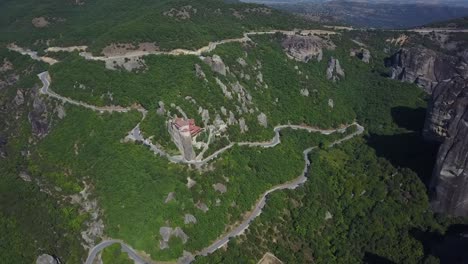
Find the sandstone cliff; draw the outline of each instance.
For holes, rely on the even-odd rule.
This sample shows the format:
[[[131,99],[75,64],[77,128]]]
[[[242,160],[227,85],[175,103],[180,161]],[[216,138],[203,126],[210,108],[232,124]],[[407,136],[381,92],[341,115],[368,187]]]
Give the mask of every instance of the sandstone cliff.
[[[465,56],[450,56],[425,48],[412,48],[408,49],[402,49],[386,60],[386,65],[392,67],[392,78],[417,84],[428,93],[432,95],[428,106],[426,120],[423,135],[428,140],[437,141],[442,143],[439,151],[430,186],[431,190],[431,203],[434,211],[454,216],[468,216],[468,68]]]

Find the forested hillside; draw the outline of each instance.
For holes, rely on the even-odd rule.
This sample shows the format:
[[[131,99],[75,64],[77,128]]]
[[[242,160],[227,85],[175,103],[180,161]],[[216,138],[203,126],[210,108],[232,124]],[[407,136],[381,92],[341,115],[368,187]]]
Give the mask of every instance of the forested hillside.
[[[255,263],[268,251],[287,263],[358,263],[372,257],[397,262],[417,263],[437,261],[412,232],[443,232],[452,223],[464,223],[463,219],[447,220],[430,212],[426,190],[438,145],[423,141],[421,134],[428,96],[414,84],[390,80],[391,70],[385,67],[384,60],[402,47],[400,32],[331,30],[263,6],[213,0],[139,1],[7,1],[0,2],[0,167],[0,228],[3,235],[0,244],[0,256],[8,263],[32,263],[43,253],[64,263],[84,263],[89,253],[96,253],[106,263],[129,263],[127,250],[145,260],[211,263]],[[182,146],[174,125],[179,118],[190,121],[201,130]],[[418,45],[426,40],[415,33],[407,33],[411,40],[404,45]],[[129,248],[123,250],[116,244],[99,249],[94,246],[117,239]],[[249,228],[231,238],[226,234],[243,225]],[[227,236],[227,246],[216,248],[216,242]],[[188,160],[182,151],[189,146],[194,158]],[[259,203],[264,198],[266,204],[263,210]]]

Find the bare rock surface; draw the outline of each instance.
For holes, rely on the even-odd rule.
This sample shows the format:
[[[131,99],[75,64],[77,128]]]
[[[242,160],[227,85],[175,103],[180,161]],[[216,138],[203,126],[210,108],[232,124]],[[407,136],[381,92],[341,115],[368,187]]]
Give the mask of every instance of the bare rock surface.
[[[185,214],[184,219],[184,224],[189,224],[193,223],[193,224],[197,223],[197,220],[194,215],[190,214]]]
[[[345,77],[345,73],[340,64],[339,60],[334,58],[335,57],[331,57],[328,63],[326,74],[328,80],[333,80],[331,81],[335,82]]]
[[[443,143],[439,149],[430,187],[431,205],[434,211],[453,216],[468,216],[468,70],[466,58],[462,56],[453,56],[421,47],[402,49],[386,60],[387,66],[392,67],[392,78],[417,84],[426,92],[432,95],[427,110],[427,115],[423,133],[426,139]]]
[[[63,119],[66,115],[66,113],[65,109],[63,105],[60,104],[56,106],[55,111],[56,112],[59,119]]]
[[[193,187],[196,183],[196,181],[195,181],[189,177],[187,177],[187,188],[189,189]]]
[[[334,103],[333,99],[329,99],[328,101],[328,105],[330,108],[334,108]]]
[[[171,8],[170,10],[162,12],[164,16],[172,17],[178,20],[187,20],[189,19],[198,12],[198,10],[190,5],[186,5],[179,8]]]
[[[179,264],[188,264],[192,263],[195,259],[195,257],[189,252],[184,250],[183,253],[182,257],[179,258],[177,262]]]
[[[260,125],[266,128],[268,126],[267,117],[264,113],[260,113],[257,117],[258,121]]]
[[[41,254],[36,260],[36,264],[60,264],[60,263],[57,259],[50,255],[46,254]]]
[[[439,150],[431,186],[433,192],[431,205],[434,211],[448,214],[454,216],[468,216],[468,81],[459,77],[449,81],[440,83],[434,90],[433,98],[428,110],[428,116],[425,133],[427,136],[436,140],[444,140]]]
[[[24,96],[23,92],[19,89],[18,88],[16,95],[14,99],[15,104],[18,106],[22,105],[24,102]]]
[[[282,43],[282,47],[289,57],[294,59],[298,61],[307,62],[315,58],[317,61],[321,61],[323,57],[323,49],[327,49],[332,50],[336,48],[335,44],[329,40],[326,40],[318,36],[313,35],[309,36],[295,35],[288,35],[283,39]]]
[[[175,199],[175,194],[174,192],[170,192],[167,196],[164,202],[166,204]]]
[[[12,69],[14,68],[12,63],[6,58],[3,59],[3,63],[0,67],[0,73],[5,72],[10,70],[14,70]]]
[[[31,22],[32,22],[33,26],[37,28],[43,28],[48,26],[49,25],[49,21],[44,17],[36,17],[34,18],[33,18]]]
[[[227,188],[224,184],[220,183],[215,183],[217,184],[213,184],[213,186],[214,190],[220,192],[222,194],[224,194],[227,190]]]
[[[206,75],[203,71],[202,68],[199,64],[195,64],[195,69],[196,75],[199,79],[203,79],[206,80]]]
[[[239,126],[242,134],[243,133],[244,133],[248,131],[248,125],[247,127],[246,122],[244,118],[243,117],[239,119]]]
[[[41,98],[37,89],[33,93],[34,99],[33,102],[33,110],[29,113],[28,118],[30,123],[32,127],[32,134],[40,138],[44,137],[48,134],[50,130],[50,126],[48,118],[48,114],[46,102]]]
[[[455,76],[460,75],[468,78],[468,68],[465,62],[456,57],[443,54],[426,48],[414,47],[415,48],[401,49],[386,60],[386,66],[392,68],[392,74],[391,78],[403,81],[414,83],[423,88],[427,93],[431,94],[439,82],[450,79]]]
[[[350,53],[350,54],[352,57],[356,57],[365,63],[369,63],[371,58],[371,54],[369,50],[364,48],[360,48],[362,49],[352,49]]]
[[[216,55],[211,56],[213,57],[207,57],[202,60],[209,65],[213,71],[218,73],[224,76],[226,76],[227,71],[227,67],[226,66],[222,60],[220,56]]]
[[[189,237],[185,234],[185,232],[179,227],[177,227],[173,230],[172,235],[174,235],[176,237],[181,239],[184,245],[187,242]]]
[[[203,211],[203,212],[207,212],[209,210],[208,206],[204,203],[199,201],[195,206],[199,209]]]

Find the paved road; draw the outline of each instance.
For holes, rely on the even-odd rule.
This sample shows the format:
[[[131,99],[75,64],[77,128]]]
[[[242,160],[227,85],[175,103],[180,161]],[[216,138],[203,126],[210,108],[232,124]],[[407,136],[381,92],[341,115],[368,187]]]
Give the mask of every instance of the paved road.
[[[74,100],[60,95],[56,93],[49,88],[51,80],[49,73],[46,71],[39,74],[38,75],[43,84],[42,88],[40,89],[40,93],[44,94],[57,99],[65,103],[69,103],[74,105],[83,107],[94,111],[103,112],[128,112],[132,110],[136,110],[140,112],[145,116],[147,110],[142,107],[131,107],[111,106],[107,106],[101,107],[92,105],[79,101]]]
[[[97,245],[91,249],[90,250],[89,254],[85,262],[85,264],[92,264],[98,253],[100,252],[107,247],[108,247],[114,244],[120,244],[121,246],[122,251],[127,253],[129,257],[135,261],[135,263],[140,264],[147,264],[151,262],[148,262],[138,255],[135,250],[121,241],[119,240],[105,240]]]
[[[429,33],[433,32],[448,33],[468,33],[468,29],[462,29],[444,28],[419,28],[421,29],[417,29],[401,30],[403,31],[407,31],[421,33]]]
[[[7,48],[12,51],[18,52],[19,53],[23,55],[29,56],[32,59],[37,61],[41,61],[46,63],[52,65],[58,62],[58,61],[52,58],[43,56],[38,56],[37,52],[32,50],[23,48],[18,46],[14,44],[10,44]]]
[[[209,246],[202,250],[197,255],[205,256],[214,252],[221,247],[228,243],[230,239],[241,234],[249,227],[251,222],[262,213],[262,211],[266,203],[268,195],[274,192],[279,190],[290,189],[296,189],[307,181],[307,176],[310,170],[310,161],[308,157],[309,153],[317,147],[312,147],[307,149],[303,152],[305,164],[302,174],[292,181],[276,186],[270,189],[263,194],[257,203],[252,211],[238,226],[228,233],[224,235]],[[343,142],[363,133],[365,128],[359,125],[360,124],[355,123],[357,130],[353,133],[345,137],[330,144],[329,147],[332,147]],[[333,130],[323,130],[318,132],[332,133]],[[284,126],[281,128],[291,128],[288,126]],[[313,129],[314,133],[318,129]],[[280,129],[276,130],[279,132]]]
[[[310,161],[308,157],[309,153],[317,147],[311,147],[303,151],[305,165],[302,173],[295,179],[286,183],[276,186],[264,192],[248,216],[236,227],[228,233],[223,235],[218,239],[195,255],[196,256],[206,256],[214,252],[229,242],[230,239],[242,234],[249,227],[251,222],[262,213],[262,211],[267,201],[268,195],[278,190],[291,189],[296,189],[308,180],[307,176],[310,171]],[[304,126],[290,125],[275,126],[275,135],[271,142],[244,142],[243,145],[252,147],[256,147],[260,146],[265,147],[273,147],[280,143],[280,136],[279,132],[283,129],[289,128],[306,130],[310,132],[317,132],[329,135],[330,134],[336,132],[344,132],[347,128],[324,130]],[[364,127],[363,127],[357,123],[352,123],[358,128],[355,132],[331,143],[328,147],[332,147],[342,143],[364,132]],[[91,250],[88,259],[94,259],[98,252],[106,247],[117,242],[115,242],[108,244],[106,240]],[[139,128],[137,125],[132,132],[139,134]],[[129,252],[131,251],[134,256],[138,254],[132,249],[128,247]],[[91,264],[92,262],[87,261],[86,264]],[[137,262],[141,264],[145,262]],[[123,245],[122,242],[118,241]]]
[[[171,156],[158,148],[147,139],[143,138],[139,128],[139,124],[131,131],[127,137],[134,140],[140,141],[149,146],[152,151],[166,157],[173,162],[202,165],[212,160],[235,145],[253,147],[262,147],[266,148],[273,147],[281,143],[280,135],[281,129],[297,129],[329,135],[335,132],[345,132],[348,127],[354,125],[358,128],[354,133],[332,143],[329,147],[332,147],[363,133],[364,128],[356,122],[343,128],[335,129],[320,129],[306,126],[296,125],[281,125],[274,128],[275,135],[270,142],[243,142],[233,143],[217,151],[205,159],[197,161],[187,161],[180,157]],[[243,233],[249,226],[252,221],[261,214],[267,200],[268,195],[276,191],[286,189],[295,189],[305,183],[310,169],[310,161],[307,155],[316,147],[311,147],[303,151],[305,164],[302,174],[292,181],[276,186],[263,193],[251,212],[240,224],[231,231],[224,235],[209,246],[201,250],[197,255],[205,256],[214,252],[221,247],[228,243],[230,239]],[[96,111],[105,112],[127,112],[135,108],[125,108],[118,106],[110,106],[100,107],[91,105],[58,95],[49,88],[50,84],[50,77],[47,71],[37,75],[44,84],[40,90],[41,93],[55,98],[64,102],[87,108]],[[134,249],[119,240],[105,240],[91,249],[85,264],[91,264],[99,253],[105,248],[111,245],[118,243],[122,246],[122,250],[128,253],[129,257],[135,260],[136,263],[141,264],[147,263]],[[145,118],[146,110],[141,108],[136,108],[143,113],[143,118]]]
[[[211,52],[219,45],[236,42],[241,43],[251,41],[250,36],[257,35],[261,35],[281,33],[287,35],[300,34],[304,35],[313,34],[339,34],[335,31],[323,30],[273,30],[269,31],[263,31],[247,32],[240,38],[225,39],[219,41],[211,42],[207,45],[196,50],[180,49],[176,49],[169,51],[138,51],[140,50],[129,51],[123,54],[112,56],[94,56],[90,53],[85,51],[79,53],[81,56],[88,60],[106,61],[127,58],[140,57],[150,55],[191,55],[200,56],[205,53]],[[49,47],[46,51],[63,51],[86,50],[87,46],[75,46],[71,47]]]

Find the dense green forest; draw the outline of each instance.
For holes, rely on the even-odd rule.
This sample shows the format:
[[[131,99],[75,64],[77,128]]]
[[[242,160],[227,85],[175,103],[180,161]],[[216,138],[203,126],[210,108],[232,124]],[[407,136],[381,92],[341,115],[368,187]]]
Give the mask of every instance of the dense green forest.
[[[93,51],[98,53],[107,45],[113,43],[130,43],[153,42],[162,49],[185,48],[194,48],[204,46],[210,41],[241,36],[243,32],[255,29],[282,29],[298,27],[312,27],[312,24],[275,10],[265,12],[256,5],[235,3],[227,4],[220,0],[192,1],[188,0],[161,0],[157,1],[147,0],[139,0],[130,2],[121,0],[85,1],[68,1],[50,0],[38,2],[31,0],[19,2],[10,0],[0,2],[0,41],[5,43],[14,42],[23,45],[34,46],[38,49],[46,46],[46,40],[53,46],[90,45]],[[33,26],[32,18],[44,17],[48,22],[47,26],[38,28]],[[189,6],[189,18],[178,17],[177,12]],[[174,16],[164,15],[175,8]]]
[[[0,116],[0,148],[1,152],[0,165],[0,230],[2,237],[0,244],[0,255],[3,263],[31,263],[41,254],[50,254],[70,263],[79,263],[85,253],[79,239],[86,215],[81,214],[77,206],[64,201],[62,196],[56,192],[48,192],[49,188],[53,190],[53,185],[30,174],[27,169],[27,157],[23,154],[28,152],[31,139],[31,127],[28,121],[28,112],[32,106],[28,105],[25,110],[18,106],[8,108],[18,89],[22,89],[25,94],[30,92],[38,81],[36,74],[45,68],[43,64],[32,61],[28,58],[1,48],[0,53],[1,61],[8,60],[13,66],[9,69],[1,71],[0,77],[3,81],[20,74],[21,78],[14,84],[2,89],[0,96],[0,105],[2,109]],[[5,141],[5,135],[14,135]]]
[[[450,224],[464,222],[460,219],[449,220],[433,215],[429,208],[425,186],[428,182],[438,146],[423,141],[421,135],[428,97],[415,85],[390,80],[383,60],[399,48],[385,41],[400,33],[375,31],[344,31],[328,37],[337,47],[333,50],[324,50],[323,60],[304,63],[289,59],[281,45],[283,34],[252,36],[252,42],[223,44],[202,57],[219,55],[228,70],[226,75],[219,74],[197,56],[147,56],[143,58],[145,67],[140,71],[108,70],[103,62],[86,60],[77,53],[57,53],[53,55],[62,62],[49,66],[0,47],[0,67],[8,61],[13,68],[0,71],[0,80],[14,80],[13,84],[0,87],[0,169],[0,254],[6,263],[32,263],[41,254],[53,255],[65,263],[81,263],[88,254],[83,247],[82,233],[93,216],[72,199],[84,189],[90,191],[89,199],[97,201],[99,218],[104,222],[104,238],[120,239],[140,252],[146,252],[153,260],[174,261],[186,250],[194,253],[207,246],[243,217],[266,190],[299,177],[304,167],[303,149],[317,147],[310,155],[311,165],[307,183],[298,189],[276,192],[270,195],[263,214],[255,220],[245,234],[231,240],[227,249],[195,260],[200,263],[255,263],[266,252],[272,252],[286,263],[376,263],[374,258],[399,263],[437,263],[437,258],[431,255],[414,235],[414,231],[443,233]],[[153,42],[162,49],[185,48],[193,49],[205,45],[210,41],[241,36],[246,30],[312,28],[318,26],[283,13],[252,4],[226,3],[217,0],[137,1],[108,0],[98,1],[5,1],[0,2],[0,45],[14,42],[39,50],[48,46],[89,45],[94,53],[99,53],[107,44]],[[281,143],[273,148],[235,146],[204,167],[175,164],[155,154],[142,144],[123,140],[129,131],[139,123],[143,134],[171,154],[178,154],[167,129],[169,117],[178,114],[177,106],[198,124],[203,124],[200,108],[209,110],[211,123],[218,114],[226,121],[221,109],[245,119],[249,131],[241,132],[239,124],[229,125],[223,135],[215,138],[204,157],[233,142],[272,140],[274,127],[281,124],[301,124],[324,128],[336,128],[356,121],[365,127],[365,135],[329,149],[330,143],[354,131],[352,126],[345,132],[328,135],[288,129],[281,131]],[[98,106],[116,105],[125,106],[140,105],[149,111],[143,120],[140,112],[102,113],[63,103],[38,93],[40,82],[35,74],[49,70],[52,80],[51,89],[61,95]],[[160,230],[162,226],[180,227],[188,237],[187,242],[174,236],[170,239],[168,249],[160,249]],[[231,88],[239,84],[251,98],[245,104],[249,111],[239,111],[241,98],[227,99],[219,83]],[[103,250],[103,263],[131,263],[118,244]],[[330,57],[338,58],[347,76],[336,82],[328,81],[325,76]],[[360,48],[354,40],[364,42],[372,55],[369,65],[350,54],[350,50]],[[45,119],[46,135],[36,135],[33,130],[34,118]],[[50,23],[44,27],[34,27],[31,20],[42,16]],[[267,116],[268,124],[261,126],[257,118],[261,112]],[[184,223],[185,214],[194,215],[197,223]],[[161,100],[169,114],[160,115],[157,111]],[[213,188],[217,183],[226,186],[224,193]],[[415,37],[414,42],[420,45],[428,39]],[[204,131],[198,137],[206,141],[209,132]],[[204,78],[197,76],[197,64],[203,72]],[[200,203],[209,208],[206,212],[200,208]],[[304,89],[311,93],[307,96],[300,94]],[[189,181],[197,182],[191,188],[187,187]],[[20,103],[19,90],[25,102]]]

